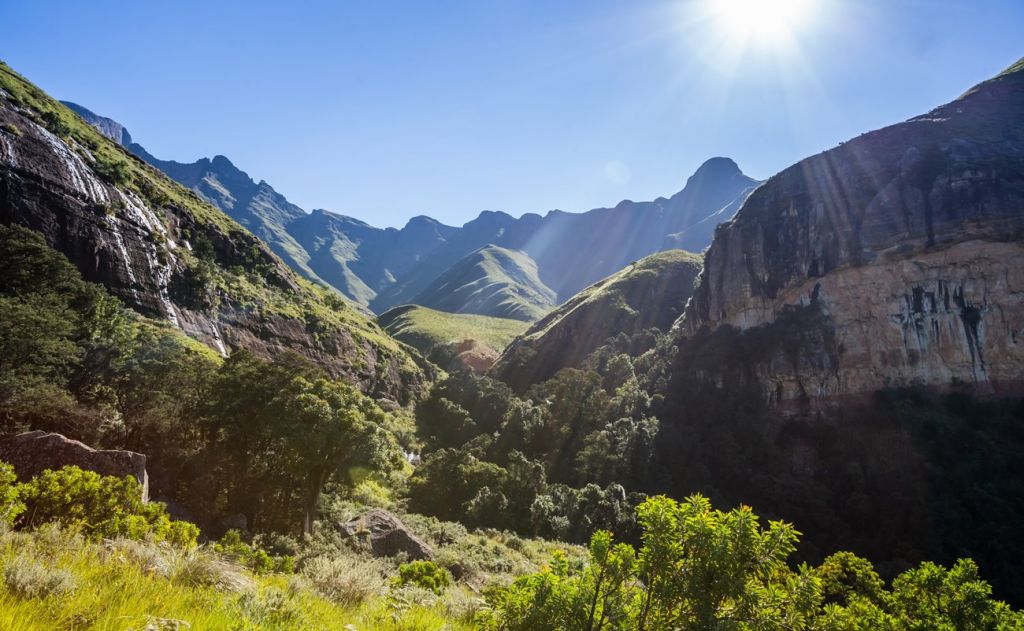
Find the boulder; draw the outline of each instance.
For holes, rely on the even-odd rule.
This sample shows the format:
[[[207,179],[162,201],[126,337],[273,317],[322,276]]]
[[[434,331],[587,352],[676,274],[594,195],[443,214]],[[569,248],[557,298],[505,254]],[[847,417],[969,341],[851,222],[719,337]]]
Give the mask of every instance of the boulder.
[[[60,434],[36,430],[0,439],[0,460],[10,463],[20,479],[26,480],[48,469],[58,469],[64,466],[72,465],[104,475],[121,477],[132,476],[140,483],[142,490],[142,501],[148,501],[148,475],[146,471],[146,457],[142,454],[124,450],[96,450],[79,441],[70,439]]]
[[[404,553],[412,560],[433,559],[434,553],[430,546],[410,531],[397,516],[383,509],[374,509],[340,526],[341,532],[346,537],[364,537],[368,539],[374,555],[378,557],[389,557]]]

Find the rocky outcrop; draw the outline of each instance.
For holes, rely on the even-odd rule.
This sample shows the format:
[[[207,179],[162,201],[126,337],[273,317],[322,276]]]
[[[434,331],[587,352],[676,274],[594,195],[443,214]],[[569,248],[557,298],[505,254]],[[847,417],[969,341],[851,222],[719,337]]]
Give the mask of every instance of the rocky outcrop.
[[[700,256],[678,250],[671,250],[649,256],[602,280],[581,292],[536,323],[507,347],[491,371],[494,376],[506,382],[517,392],[524,392],[530,385],[547,380],[563,368],[580,366],[588,356],[612,338],[621,335],[628,337],[653,327],[666,332],[682,312],[693,291],[695,281],[701,270]]]
[[[43,234],[50,246],[66,255],[87,280],[99,283],[142,315],[166,321],[223,353],[242,347],[267,358],[289,349],[312,359],[335,377],[343,378],[380,397],[406,402],[425,381],[421,366],[378,327],[339,298],[333,299],[300,283],[295,274],[247,230],[92,129],[5,66],[0,67],[0,97],[0,223],[24,225]]]
[[[142,490],[142,501],[149,501],[149,488],[145,455],[134,452],[121,450],[96,450],[78,441],[69,439],[60,434],[37,431],[32,431],[0,439],[0,460],[11,464],[20,480],[27,480],[48,469],[55,470],[65,466],[74,466],[106,476],[124,477],[129,476],[137,479]]]
[[[340,525],[340,531],[344,537],[364,538],[368,541],[374,555],[378,557],[393,557],[403,553],[411,560],[433,559],[434,553],[430,547],[407,528],[396,515],[382,509],[374,509],[350,521]]]
[[[1024,70],[1022,63],[928,114],[863,136],[799,163],[771,178],[749,197],[732,221],[719,227],[707,255],[700,284],[678,327],[692,355],[679,358],[680,366],[711,384],[734,378],[722,364],[696,362],[692,353],[706,344],[699,340],[722,328],[763,340],[757,360],[750,368],[765,399],[784,402],[845,397],[889,387],[963,385],[978,391],[1006,391],[1024,383]],[[794,312],[812,313],[819,334],[793,335],[787,323]]]

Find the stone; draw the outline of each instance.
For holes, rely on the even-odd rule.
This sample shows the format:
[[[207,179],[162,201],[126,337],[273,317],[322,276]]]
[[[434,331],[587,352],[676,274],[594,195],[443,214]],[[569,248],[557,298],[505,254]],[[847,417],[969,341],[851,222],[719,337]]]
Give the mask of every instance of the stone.
[[[981,84],[953,102],[911,120],[868,133],[780,172],[751,194],[732,221],[719,227],[707,253],[700,283],[677,326],[680,350],[678,363],[689,375],[677,383],[725,383],[746,370],[766,401],[778,404],[855,399],[887,387],[959,388],[982,394],[1024,392],[1024,145],[1024,70],[1016,69]],[[740,366],[722,363],[723,353],[707,354],[707,362],[696,358],[712,335],[730,330],[734,342],[759,339]],[[813,328],[793,326],[798,320],[817,323]]]
[[[376,557],[391,557],[404,552],[411,560],[428,560],[434,558],[434,552],[431,547],[410,531],[397,516],[383,509],[373,509],[362,515],[341,525],[340,530],[345,537],[367,537],[373,553]]]
[[[103,475],[120,477],[133,476],[141,485],[143,502],[149,500],[149,488],[145,455],[125,450],[96,450],[79,441],[70,439],[60,434],[36,430],[0,439],[0,459],[12,465],[20,480],[27,480],[48,469],[56,469],[71,465]]]

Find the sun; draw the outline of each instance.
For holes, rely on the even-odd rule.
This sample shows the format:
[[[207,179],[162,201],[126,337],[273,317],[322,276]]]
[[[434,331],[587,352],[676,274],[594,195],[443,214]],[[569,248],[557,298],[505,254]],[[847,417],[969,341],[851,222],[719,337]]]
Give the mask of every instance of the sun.
[[[815,0],[708,0],[711,19],[727,38],[744,43],[750,42],[765,45],[781,45],[790,39],[806,24],[814,7]]]

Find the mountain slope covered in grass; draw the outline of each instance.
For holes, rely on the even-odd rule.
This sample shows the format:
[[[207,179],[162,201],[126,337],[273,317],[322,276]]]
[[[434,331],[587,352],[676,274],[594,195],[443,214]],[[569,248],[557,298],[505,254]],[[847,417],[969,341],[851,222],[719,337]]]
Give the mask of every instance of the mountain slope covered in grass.
[[[378,323],[393,337],[415,348],[431,361],[445,369],[468,369],[482,371],[490,367],[504,348],[518,335],[524,332],[528,325],[520,320],[471,314],[444,312],[416,305],[404,305],[390,310],[377,317]]]
[[[642,259],[585,289],[534,324],[507,347],[493,369],[493,374],[521,393],[530,385],[547,380],[562,368],[580,366],[585,358],[613,337],[622,336],[627,339],[653,327],[665,333],[682,313],[702,267],[701,256],[679,250],[668,250]],[[633,348],[634,354],[642,348]]]
[[[528,321],[539,319],[555,306],[556,294],[539,279],[536,264],[526,253],[490,245],[471,253],[453,265],[412,299],[412,303],[451,313],[467,313]]]

